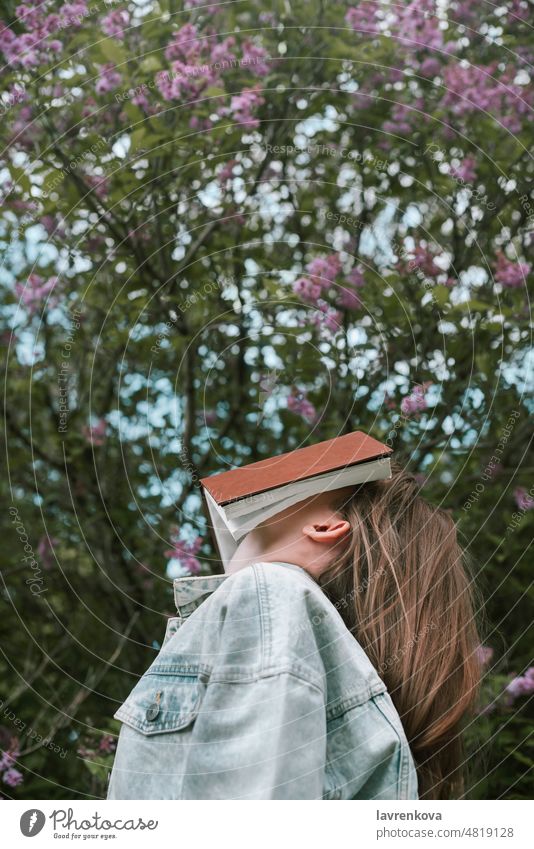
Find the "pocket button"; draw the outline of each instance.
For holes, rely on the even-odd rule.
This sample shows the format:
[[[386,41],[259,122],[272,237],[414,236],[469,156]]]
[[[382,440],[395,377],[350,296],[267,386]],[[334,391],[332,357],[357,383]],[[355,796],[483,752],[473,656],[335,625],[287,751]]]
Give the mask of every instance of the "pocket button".
[[[159,713],[159,707],[155,702],[146,710],[146,717],[147,721],[151,721],[155,720]]]
[[[155,696],[155,700],[147,709],[145,715],[147,721],[152,721],[156,719],[160,711],[160,707],[161,691],[158,691]]]

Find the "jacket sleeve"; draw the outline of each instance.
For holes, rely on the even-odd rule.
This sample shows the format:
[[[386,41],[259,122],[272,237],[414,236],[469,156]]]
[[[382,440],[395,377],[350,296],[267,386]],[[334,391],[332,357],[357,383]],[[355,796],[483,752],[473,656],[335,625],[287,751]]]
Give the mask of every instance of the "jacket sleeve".
[[[255,681],[239,682],[209,683],[195,723],[184,769],[184,799],[322,799],[326,750],[326,725],[324,695],[320,689],[290,672],[280,672]]]

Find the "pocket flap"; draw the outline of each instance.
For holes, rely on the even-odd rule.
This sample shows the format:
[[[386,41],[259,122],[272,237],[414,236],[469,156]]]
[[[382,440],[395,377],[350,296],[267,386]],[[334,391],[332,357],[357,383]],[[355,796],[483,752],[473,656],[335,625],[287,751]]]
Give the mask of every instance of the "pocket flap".
[[[153,664],[140,679],[125,701],[114,714],[115,718],[146,735],[177,731],[190,725],[196,717],[201,703],[206,684],[206,678],[200,673],[191,671],[191,669],[170,671],[167,665],[160,666]]]

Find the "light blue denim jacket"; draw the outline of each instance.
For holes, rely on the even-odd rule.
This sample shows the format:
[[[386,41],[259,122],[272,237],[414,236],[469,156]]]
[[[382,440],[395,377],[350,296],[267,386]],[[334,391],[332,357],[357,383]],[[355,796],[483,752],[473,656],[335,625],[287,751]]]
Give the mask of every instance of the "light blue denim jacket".
[[[163,645],[154,661],[113,716],[122,721],[107,799],[418,799],[415,767],[401,721],[382,680],[316,581],[301,567],[291,563],[257,562],[232,574],[179,578],[174,581],[175,598],[179,616],[169,621]]]

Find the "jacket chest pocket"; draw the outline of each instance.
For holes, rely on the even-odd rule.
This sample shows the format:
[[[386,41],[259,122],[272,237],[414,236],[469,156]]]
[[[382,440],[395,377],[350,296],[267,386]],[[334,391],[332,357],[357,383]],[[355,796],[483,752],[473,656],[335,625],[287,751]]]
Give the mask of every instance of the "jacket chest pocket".
[[[177,667],[171,664],[160,662],[152,665],[139,681],[125,701],[114,714],[115,718],[146,735],[174,732],[187,728],[193,723],[200,709],[208,678],[206,671],[189,666]]]

